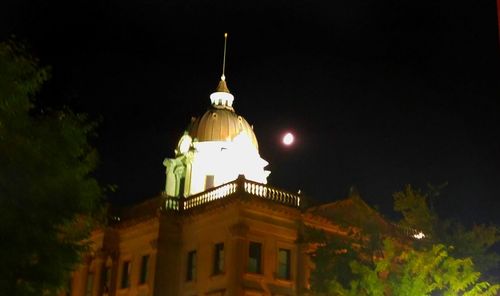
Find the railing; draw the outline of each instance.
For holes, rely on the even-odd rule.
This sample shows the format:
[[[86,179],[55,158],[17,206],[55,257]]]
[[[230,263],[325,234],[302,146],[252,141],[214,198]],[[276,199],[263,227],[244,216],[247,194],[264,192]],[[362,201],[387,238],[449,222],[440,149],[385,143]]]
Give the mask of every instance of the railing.
[[[422,240],[425,239],[429,239],[428,234],[427,234],[422,231],[410,227],[404,226],[394,223],[392,223],[393,227],[395,228],[396,232],[403,236],[408,237],[412,239]]]
[[[293,194],[255,182],[247,180],[241,175],[236,180],[197,194],[184,199],[182,198],[167,197],[165,201],[165,209],[168,210],[179,211],[191,209],[211,202],[217,200],[225,198],[237,193],[245,193],[251,196],[265,199],[289,206],[296,207],[300,207],[300,195]]]
[[[229,196],[237,191],[238,185],[236,181],[234,181],[212,189],[208,191],[192,196],[184,200],[184,209],[189,209],[209,202]]]
[[[180,203],[178,198],[168,197],[167,197],[165,201],[165,209],[169,210],[173,210],[178,211],[180,208]]]
[[[283,204],[296,207],[300,207],[300,196],[293,194],[280,190],[258,183],[246,180],[244,182],[244,188],[245,192],[255,196],[267,199]]]

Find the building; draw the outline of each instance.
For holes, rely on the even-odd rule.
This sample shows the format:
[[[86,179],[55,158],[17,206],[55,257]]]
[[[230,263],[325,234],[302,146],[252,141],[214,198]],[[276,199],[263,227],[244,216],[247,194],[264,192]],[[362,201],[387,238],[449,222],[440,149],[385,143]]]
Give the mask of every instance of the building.
[[[147,296],[242,295],[305,295],[309,287],[308,280],[312,264],[309,257],[310,245],[303,240],[304,227],[318,228],[333,234],[347,237],[353,235],[355,227],[342,226],[331,217],[341,217],[343,213],[357,213],[360,217],[369,212],[376,215],[378,224],[389,231],[392,226],[371,209],[356,195],[344,200],[311,208],[303,207],[303,196],[275,188],[266,184],[270,172],[264,169],[268,163],[260,157],[257,139],[250,124],[233,109],[234,96],[230,93],[223,75],[215,92],[210,95],[211,105],[201,117],[192,120],[175,149],[175,157],[164,160],[166,171],[166,186],[163,194],[140,204],[113,213],[110,225],[93,233],[92,250],[73,275],[69,294],[74,296],[129,295]],[[358,219],[351,215],[342,219]]]

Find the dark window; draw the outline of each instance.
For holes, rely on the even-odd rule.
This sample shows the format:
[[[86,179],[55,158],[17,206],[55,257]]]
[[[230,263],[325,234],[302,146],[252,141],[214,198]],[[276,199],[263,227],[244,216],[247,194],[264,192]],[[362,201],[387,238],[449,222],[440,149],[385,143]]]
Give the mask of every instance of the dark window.
[[[250,242],[249,247],[249,251],[248,270],[246,271],[253,273],[260,273],[262,272],[261,267],[261,254],[262,244],[260,243],[254,242]]]
[[[219,274],[223,272],[224,270],[224,259],[225,261],[224,254],[224,243],[218,243],[215,245],[214,264],[214,274]]]
[[[196,251],[190,251],[188,254],[187,274],[186,279],[189,281],[195,280],[196,278]]]
[[[107,266],[105,266],[102,275],[102,281],[103,289],[103,293],[109,293],[111,282],[111,267]]]
[[[141,265],[140,276],[139,280],[139,284],[145,284],[147,280],[148,276],[149,264],[149,255],[144,255],[143,257],[142,255]]]
[[[129,261],[125,261],[124,263],[123,261],[122,271],[121,284],[121,288],[126,288],[130,287],[130,278],[131,262]]]
[[[214,187],[214,175],[206,175],[205,182],[205,190],[209,189]]]
[[[72,293],[72,278],[70,278],[67,282],[65,289],[65,294],[66,296],[70,296]]]
[[[86,289],[85,296],[92,296],[93,282],[94,278],[94,274],[92,273],[88,273],[88,275],[86,285]]]
[[[291,254],[290,250],[286,249],[282,249],[280,248],[278,252],[278,278],[283,279],[290,279],[290,264]]]

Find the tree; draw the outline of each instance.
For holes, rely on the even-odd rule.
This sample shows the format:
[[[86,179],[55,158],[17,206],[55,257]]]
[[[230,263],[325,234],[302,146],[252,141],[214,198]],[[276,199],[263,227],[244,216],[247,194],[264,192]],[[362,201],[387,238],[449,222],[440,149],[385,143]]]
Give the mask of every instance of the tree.
[[[355,278],[346,286],[335,280],[330,282],[328,295],[339,296],[382,296],[386,295],[413,296],[441,295],[448,296],[494,296],[500,289],[500,284],[492,285],[487,282],[479,280],[481,274],[475,270],[471,258],[457,259],[449,255],[449,248],[441,244],[434,245],[429,249],[420,250],[400,248],[396,247],[396,243],[387,238],[384,242],[383,252],[384,256],[375,261],[374,265],[368,265],[358,261],[351,261],[350,266]]]
[[[407,185],[403,191],[394,193],[394,208],[404,216],[399,226],[389,223],[397,229],[421,231],[425,234],[425,239],[414,239],[405,232],[393,231],[383,223],[377,213],[366,206],[346,207],[346,202],[329,216],[333,223],[339,216],[351,217],[354,223],[346,221],[341,225],[354,225],[356,236],[338,237],[309,229],[307,239],[318,247],[312,255],[316,267],[311,273],[311,287],[314,295],[450,295],[494,295],[500,289],[500,285],[491,285],[481,273],[497,265],[497,254],[488,249],[498,240],[498,229],[493,226],[476,226],[469,231],[462,226],[454,228],[449,221],[441,221],[436,213],[428,207],[428,196]],[[358,198],[349,197],[346,201],[358,205],[367,205]],[[353,218],[353,209],[362,216],[365,220]]]
[[[460,258],[471,257],[476,269],[483,274],[483,279],[493,279],[493,270],[499,267],[500,259],[500,255],[493,251],[493,247],[500,241],[500,231],[498,227],[494,225],[474,225],[470,228],[465,227],[463,224],[455,220],[447,219],[440,219],[432,206],[431,199],[436,197],[440,194],[436,192],[435,187],[430,186],[430,191],[426,193],[414,188],[410,185],[406,185],[402,191],[394,193],[394,210],[402,214],[403,218],[399,223],[404,226],[419,230],[426,234],[426,239],[419,241],[414,247],[428,247],[433,244],[441,243],[445,245],[454,247],[450,250],[450,255]]]
[[[28,55],[25,48],[10,42],[0,43],[0,251],[0,295],[54,295],[67,283],[70,272],[80,260],[80,256],[87,248],[87,241],[94,222],[102,211],[102,191],[100,185],[91,175],[96,166],[97,154],[88,141],[94,130],[95,124],[89,123],[84,115],[74,113],[69,110],[42,112],[34,108],[34,97],[39,91],[49,76],[49,69],[40,67],[37,61]]]
[[[312,244],[314,250],[311,254],[316,267],[311,271],[310,283],[315,295],[328,295],[332,281],[341,285],[347,285],[355,277],[350,266],[351,261],[361,261],[365,264],[373,266],[373,255],[379,253],[382,247],[384,237],[390,232],[393,225],[384,220],[382,216],[363,201],[355,188],[351,188],[349,198],[330,204],[326,213],[320,214],[343,229],[349,235],[345,236],[328,234],[320,230],[306,227],[303,239]]]
[[[315,263],[315,267],[311,272],[310,283],[316,295],[327,295],[333,282],[339,285],[346,285],[352,280],[354,276],[349,265],[351,262],[358,259],[358,251],[352,248],[353,241],[347,242],[341,238],[336,236],[327,235],[323,232],[315,229],[307,229],[306,234],[306,240],[316,244],[316,248],[312,256]]]

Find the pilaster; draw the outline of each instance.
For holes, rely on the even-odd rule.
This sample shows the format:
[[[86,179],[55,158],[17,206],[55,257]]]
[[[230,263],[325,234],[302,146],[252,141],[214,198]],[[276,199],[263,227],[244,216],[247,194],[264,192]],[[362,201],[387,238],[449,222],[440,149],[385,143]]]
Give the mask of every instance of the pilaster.
[[[231,250],[229,263],[228,270],[228,278],[227,295],[234,295],[236,296],[243,295],[243,275],[245,270],[245,266],[247,254],[247,244],[248,240],[247,236],[249,231],[249,226],[242,222],[238,222],[230,227],[231,239]]]

